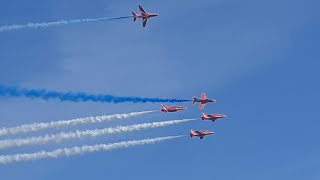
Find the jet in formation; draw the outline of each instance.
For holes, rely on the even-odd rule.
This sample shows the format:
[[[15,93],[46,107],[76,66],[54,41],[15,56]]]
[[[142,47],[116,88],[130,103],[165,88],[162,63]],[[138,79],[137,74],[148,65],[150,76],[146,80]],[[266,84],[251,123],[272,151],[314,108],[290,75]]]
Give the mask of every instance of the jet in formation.
[[[193,99],[193,104],[198,103],[196,102],[200,102],[200,109],[203,109],[205,107],[206,103],[211,102],[216,102],[216,100],[214,99],[208,99],[205,93],[202,93],[201,95],[201,99],[199,99],[195,97]]]
[[[209,135],[214,134],[214,132],[205,130],[200,130],[202,131],[196,130],[191,130],[190,134],[189,132],[191,138],[192,137],[200,137],[200,139],[201,139],[205,138],[203,137]]]
[[[134,20],[134,22],[139,18],[141,18],[143,23],[143,27],[146,27],[148,19],[151,17],[155,17],[160,15],[152,13],[147,13],[142,6],[139,5],[139,9],[141,13],[142,14],[138,14],[134,12],[132,12]]]
[[[202,113],[202,120],[211,120],[213,122],[217,120],[218,119],[222,118],[226,118],[226,115],[222,114],[210,114]]]
[[[185,110],[185,107],[181,106],[174,106],[166,107],[165,105],[161,105],[161,111],[166,113],[167,112],[175,112],[181,110]]]

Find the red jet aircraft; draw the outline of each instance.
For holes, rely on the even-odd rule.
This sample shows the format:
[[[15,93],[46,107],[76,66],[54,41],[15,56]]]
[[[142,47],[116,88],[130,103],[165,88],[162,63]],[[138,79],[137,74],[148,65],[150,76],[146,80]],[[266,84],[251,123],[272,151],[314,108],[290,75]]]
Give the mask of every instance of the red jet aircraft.
[[[218,119],[221,118],[225,118],[226,116],[227,115],[221,114],[212,114],[210,115],[209,113],[209,115],[205,113],[202,113],[202,120],[211,120],[213,122]]]
[[[175,112],[179,110],[185,110],[185,107],[181,106],[174,106],[166,107],[165,105],[161,105],[162,109],[161,107],[161,111],[166,113],[167,112]]]
[[[137,18],[142,18],[143,26],[144,27],[146,27],[147,22],[148,18],[153,17],[159,16],[158,14],[148,13],[144,10],[142,6],[139,5],[139,8],[141,12],[141,14],[137,14],[134,12],[132,12],[134,20],[134,22],[135,22]]]
[[[203,136],[214,134],[214,132],[205,130],[200,131],[196,130],[191,130],[190,134],[189,132],[190,136],[190,137],[194,137],[197,136],[201,138],[199,139],[203,139],[205,137]]]
[[[193,104],[197,102],[200,102],[200,109],[204,108],[206,103],[211,102],[216,102],[216,100],[214,99],[208,99],[205,93],[202,93],[201,95],[201,99],[199,99],[195,97],[193,99]]]

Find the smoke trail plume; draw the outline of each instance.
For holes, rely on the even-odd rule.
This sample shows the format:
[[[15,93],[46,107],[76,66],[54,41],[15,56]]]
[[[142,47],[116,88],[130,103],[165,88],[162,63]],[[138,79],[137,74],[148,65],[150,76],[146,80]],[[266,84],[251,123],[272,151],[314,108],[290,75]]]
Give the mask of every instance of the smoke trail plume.
[[[30,23],[22,25],[9,25],[1,26],[0,28],[0,32],[17,30],[24,29],[32,29],[30,28],[36,29],[47,28],[57,26],[73,24],[85,23],[103,21],[108,21],[113,20],[126,19],[131,17],[133,16],[123,16],[125,17],[121,17],[107,18],[108,17],[89,19],[82,19],[68,20],[64,20],[52,22],[34,23]]]
[[[115,149],[127,148],[129,147],[141,145],[151,144],[159,142],[178,138],[182,137],[184,136],[169,136],[165,137],[161,137],[149,139],[138,140],[128,141],[124,141],[116,143],[108,144],[99,144],[91,146],[86,145],[84,146],[76,146],[71,148],[67,148],[57,149],[53,151],[43,151],[32,153],[26,153],[11,155],[1,155],[0,158],[0,164],[4,164],[16,162],[35,160],[47,158],[57,158],[65,156],[72,156],[76,155],[96,152],[105,151],[109,151]]]
[[[8,135],[12,135],[22,133],[33,132],[45,129],[52,128],[60,128],[65,127],[74,126],[82,124],[95,123],[99,123],[115,119],[124,119],[137,116],[142,115],[149,113],[155,112],[157,111],[143,111],[139,112],[134,112],[123,114],[106,115],[102,116],[90,117],[80,118],[69,120],[65,120],[48,122],[40,123],[26,124],[15,127],[8,128],[4,128],[0,129],[0,136]]]
[[[36,98],[46,100],[51,100],[53,99],[62,101],[83,102],[92,101],[90,102],[113,103],[123,103],[127,102],[136,103],[144,103],[151,102],[149,103],[166,102],[181,102],[192,101],[190,100],[169,99],[155,98],[137,97],[117,96],[102,94],[91,94],[80,92],[66,92],[50,91],[42,89],[27,89],[11,87],[8,87],[0,85],[0,96],[8,96],[19,97]]]
[[[52,142],[60,142],[64,140],[75,139],[81,139],[87,137],[92,137],[101,136],[106,134],[121,133],[129,132],[133,131],[137,131],[145,129],[163,127],[187,122],[195,120],[196,119],[185,119],[181,120],[174,120],[161,122],[157,122],[138,124],[126,126],[120,126],[113,128],[96,129],[92,130],[78,131],[65,133],[65,132],[60,133],[51,135],[42,136],[25,138],[26,139],[14,139],[0,140],[0,149],[5,148],[13,147],[17,147],[27,145],[46,144]]]

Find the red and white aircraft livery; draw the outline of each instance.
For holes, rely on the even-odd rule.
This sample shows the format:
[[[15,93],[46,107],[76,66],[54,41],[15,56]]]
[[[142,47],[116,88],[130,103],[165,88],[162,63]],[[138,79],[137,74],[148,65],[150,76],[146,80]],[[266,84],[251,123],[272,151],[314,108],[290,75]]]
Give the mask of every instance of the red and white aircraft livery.
[[[134,20],[134,22],[135,22],[137,18],[142,18],[143,26],[144,27],[146,27],[147,22],[148,18],[153,17],[159,16],[158,14],[148,13],[144,10],[142,6],[139,5],[139,7],[141,14],[137,14],[134,12],[132,12]]]
[[[166,113],[167,112],[175,112],[181,110],[185,110],[185,107],[181,106],[174,106],[166,107],[165,105],[161,105],[162,109],[161,107],[161,111]]]
[[[191,130],[190,134],[189,132],[191,138],[192,137],[200,137],[201,140],[202,138],[203,140],[204,136],[214,134],[214,132],[205,130],[200,131],[196,130]]]
[[[216,102],[216,100],[214,99],[208,99],[205,93],[202,93],[201,95],[201,99],[199,99],[195,97],[193,99],[193,104],[197,102],[200,102],[200,109],[204,108],[206,104],[206,103],[211,102]]]
[[[213,122],[218,119],[221,118],[225,118],[226,116],[227,115],[221,114],[212,114],[210,115],[209,113],[209,115],[205,113],[202,113],[202,120],[211,120]]]

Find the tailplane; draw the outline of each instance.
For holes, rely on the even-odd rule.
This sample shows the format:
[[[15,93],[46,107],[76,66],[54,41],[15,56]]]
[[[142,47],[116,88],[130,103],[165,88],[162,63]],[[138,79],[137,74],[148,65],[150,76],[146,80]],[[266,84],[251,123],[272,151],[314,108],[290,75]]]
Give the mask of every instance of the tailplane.
[[[190,134],[190,137],[194,137],[196,134],[192,129],[189,134]]]
[[[133,16],[134,22],[137,20],[138,16],[136,13],[132,12]]]
[[[208,118],[208,115],[206,113],[202,113],[202,120],[205,120],[203,119]]]
[[[198,99],[195,97],[193,97],[193,102],[191,103],[195,104]]]
[[[165,105],[161,105],[161,111],[166,112],[168,111],[167,107]]]

